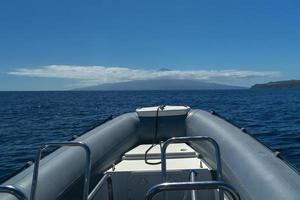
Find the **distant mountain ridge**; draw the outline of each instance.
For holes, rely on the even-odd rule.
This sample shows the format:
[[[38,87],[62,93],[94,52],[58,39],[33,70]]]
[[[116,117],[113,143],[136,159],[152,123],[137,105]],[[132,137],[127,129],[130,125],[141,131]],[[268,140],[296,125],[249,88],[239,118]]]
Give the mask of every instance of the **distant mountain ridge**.
[[[243,87],[235,86],[219,84],[217,83],[213,83],[205,82],[197,80],[179,79],[152,79],[148,80],[140,80],[124,82],[104,84],[88,87],[76,89],[77,90],[107,90],[105,91],[112,90],[166,90],[219,90],[242,89],[246,89]]]
[[[268,83],[262,84],[257,84],[251,87],[251,89],[300,89],[300,80],[288,80],[286,81],[269,82]]]

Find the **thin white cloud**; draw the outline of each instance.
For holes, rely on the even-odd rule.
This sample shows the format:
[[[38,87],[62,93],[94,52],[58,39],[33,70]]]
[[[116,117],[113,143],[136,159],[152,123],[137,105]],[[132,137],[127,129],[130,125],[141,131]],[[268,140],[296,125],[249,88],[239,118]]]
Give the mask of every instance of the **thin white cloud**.
[[[138,69],[134,69],[123,67],[115,67],[93,66],[82,66],[60,65],[50,65],[37,68],[20,68],[13,71],[7,73],[11,75],[34,77],[60,78],[69,79],[75,79],[79,80],[82,85],[94,85],[108,83],[112,83],[129,81],[138,80],[143,80],[159,78],[171,79],[175,78],[182,79],[189,79],[220,82],[224,81],[249,79],[258,78],[265,78],[277,76],[281,73],[277,72],[271,71],[254,71],[232,70],[156,70]]]

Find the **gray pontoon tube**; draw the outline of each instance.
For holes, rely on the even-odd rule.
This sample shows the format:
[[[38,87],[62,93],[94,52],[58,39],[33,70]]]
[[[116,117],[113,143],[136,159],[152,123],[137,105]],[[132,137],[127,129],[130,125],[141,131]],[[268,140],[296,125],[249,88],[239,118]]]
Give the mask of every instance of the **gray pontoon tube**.
[[[69,199],[81,199],[83,184],[81,180],[84,172],[85,154],[81,148],[77,147],[63,147],[52,153],[43,159],[41,160],[39,173],[36,200]],[[81,141],[88,145],[91,151],[92,157],[92,177],[99,178],[104,170],[108,169],[113,164],[119,161],[124,152],[126,152],[138,144],[139,138],[137,134],[139,120],[136,113],[129,113],[116,118],[90,131],[75,140],[77,141]],[[33,166],[32,166],[4,183],[2,185],[12,185],[22,190],[29,198],[30,194]],[[0,194],[0,200],[16,199],[10,195],[4,194]]]
[[[245,133],[239,128],[212,114],[201,110],[192,110],[189,114],[186,120],[187,136],[208,136],[216,140],[220,147],[221,153],[223,172],[223,178],[237,189],[242,199],[249,200],[263,200],[267,199],[274,200],[300,200],[300,174],[291,168],[282,160],[275,156],[273,152],[265,146],[260,143],[251,136]],[[208,144],[194,143],[190,145],[201,153],[203,157],[210,165],[215,166],[213,150]]]

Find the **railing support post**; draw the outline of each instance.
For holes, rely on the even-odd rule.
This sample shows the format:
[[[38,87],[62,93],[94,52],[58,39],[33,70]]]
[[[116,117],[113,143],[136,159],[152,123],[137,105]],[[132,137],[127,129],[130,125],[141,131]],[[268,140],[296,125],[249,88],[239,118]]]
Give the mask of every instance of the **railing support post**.
[[[60,143],[50,143],[45,145],[39,150],[35,161],[31,189],[30,200],[35,200],[36,196],[37,183],[38,179],[39,169],[39,165],[43,151],[50,147],[61,147],[65,146],[72,147],[80,147],[84,149],[86,154],[85,168],[84,185],[83,196],[83,200],[87,200],[88,198],[90,180],[91,164],[91,152],[88,146],[85,144],[81,142],[62,142]]]

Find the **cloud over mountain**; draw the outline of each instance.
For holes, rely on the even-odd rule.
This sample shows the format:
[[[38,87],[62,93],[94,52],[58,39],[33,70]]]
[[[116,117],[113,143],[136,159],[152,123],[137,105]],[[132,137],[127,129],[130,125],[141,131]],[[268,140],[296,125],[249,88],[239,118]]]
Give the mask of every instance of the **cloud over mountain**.
[[[57,78],[71,79],[75,79],[79,80],[81,85],[89,86],[101,84],[122,82],[139,80],[160,79],[181,79],[198,80],[218,82],[234,80],[247,79],[265,77],[271,77],[279,75],[279,72],[269,71],[257,71],[235,70],[165,70],[134,69],[125,67],[115,67],[93,66],[83,66],[61,65],[51,65],[35,68],[20,68],[7,73],[11,75],[34,77]]]

